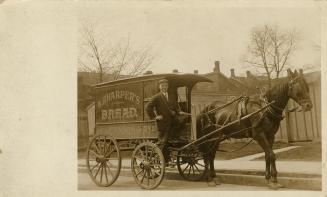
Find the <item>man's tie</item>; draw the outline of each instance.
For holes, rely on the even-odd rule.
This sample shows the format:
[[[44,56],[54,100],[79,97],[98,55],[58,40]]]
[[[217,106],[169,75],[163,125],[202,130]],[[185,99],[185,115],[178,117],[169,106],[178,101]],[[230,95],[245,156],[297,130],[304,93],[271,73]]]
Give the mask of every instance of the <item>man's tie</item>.
[[[168,93],[166,93],[168,92],[164,93],[164,95],[168,102]]]

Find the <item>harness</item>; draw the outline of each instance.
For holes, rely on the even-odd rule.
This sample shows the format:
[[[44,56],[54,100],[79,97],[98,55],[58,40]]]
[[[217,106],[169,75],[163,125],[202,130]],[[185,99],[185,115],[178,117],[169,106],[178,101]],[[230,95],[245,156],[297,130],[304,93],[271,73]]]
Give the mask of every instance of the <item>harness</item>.
[[[212,113],[223,107],[218,107],[208,111],[209,112],[203,112],[201,116],[201,120],[202,131],[212,126],[216,129],[217,129],[227,124],[233,112],[236,111],[237,113],[237,117],[239,120],[244,116],[247,114],[246,105],[249,100],[249,97],[245,96],[241,96],[226,104],[224,107],[233,103],[235,103],[233,110],[229,113],[224,122],[222,125],[217,124],[212,121],[208,114]],[[230,134],[229,135],[221,136],[204,141],[198,144],[199,145],[212,141],[217,143],[213,143],[209,152],[212,152],[214,149],[216,144],[219,143],[215,140],[221,140],[222,141],[226,139],[229,139],[234,135],[250,129],[253,127],[248,127],[246,128],[241,130]],[[218,151],[223,152],[234,152],[244,148],[245,147],[250,144],[253,140],[252,138],[251,140],[241,147],[231,151],[229,151],[218,149]],[[205,119],[207,120],[207,124],[205,125],[204,126],[205,122],[204,118]]]
[[[272,104],[268,107],[266,112],[267,116],[270,116],[273,120],[278,121],[282,121],[284,118],[283,114],[282,116],[283,109],[282,109],[279,107]],[[263,101],[266,106],[269,103],[267,97],[265,96],[260,100]],[[279,113],[277,112],[275,111],[279,111]]]

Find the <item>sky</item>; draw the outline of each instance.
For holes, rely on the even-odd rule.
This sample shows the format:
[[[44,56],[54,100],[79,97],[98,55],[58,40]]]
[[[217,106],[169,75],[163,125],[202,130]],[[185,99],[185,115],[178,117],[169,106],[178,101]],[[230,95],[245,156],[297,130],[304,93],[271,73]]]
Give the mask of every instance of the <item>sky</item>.
[[[256,72],[241,61],[241,57],[247,53],[247,46],[249,42],[251,29],[256,26],[267,24],[276,25],[285,30],[296,29],[300,34],[301,41],[299,47],[289,61],[294,68],[304,68],[308,65],[320,66],[320,51],[315,48],[314,44],[320,44],[321,29],[320,8],[313,6],[278,6],[274,5],[266,6],[257,6],[223,5],[214,1],[204,4],[200,4],[196,1],[192,3],[185,3],[185,1],[141,1],[134,3],[115,2],[103,4],[97,3],[80,6],[78,14],[80,19],[95,23],[98,31],[108,36],[113,43],[129,36],[135,46],[142,46],[150,43],[153,47],[153,52],[156,58],[150,68],[154,73],[166,73],[178,68],[178,72],[191,73],[196,69],[201,73],[207,73],[213,71],[214,61],[220,61],[222,72],[229,76],[230,69],[235,68],[236,75],[245,75],[246,69]]]

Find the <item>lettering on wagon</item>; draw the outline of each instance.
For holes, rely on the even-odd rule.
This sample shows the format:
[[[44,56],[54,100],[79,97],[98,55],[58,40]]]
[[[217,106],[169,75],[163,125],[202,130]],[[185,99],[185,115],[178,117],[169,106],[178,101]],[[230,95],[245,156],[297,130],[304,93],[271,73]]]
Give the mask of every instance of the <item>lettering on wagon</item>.
[[[137,95],[133,92],[126,90],[116,90],[114,91],[108,92],[103,96],[99,99],[97,104],[98,108],[102,108],[105,104],[106,105],[119,101],[126,101],[134,103],[138,105],[141,103],[140,100],[140,96]]]
[[[125,108],[107,109],[102,109],[101,112],[101,119],[102,121],[111,120],[120,120],[135,119],[138,117],[137,110],[136,108],[132,107]]]

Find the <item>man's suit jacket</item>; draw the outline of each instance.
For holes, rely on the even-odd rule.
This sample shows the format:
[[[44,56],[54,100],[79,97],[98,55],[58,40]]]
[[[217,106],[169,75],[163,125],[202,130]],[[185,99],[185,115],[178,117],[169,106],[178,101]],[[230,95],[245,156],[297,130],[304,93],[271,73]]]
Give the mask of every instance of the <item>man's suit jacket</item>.
[[[173,95],[168,94],[169,100],[168,102],[166,98],[161,92],[159,92],[151,98],[150,102],[148,103],[146,107],[146,111],[150,118],[150,119],[154,119],[157,115],[162,115],[163,119],[157,121],[158,130],[161,132],[167,132],[171,129],[172,123],[174,117],[173,116],[172,111],[175,111],[176,114],[180,112],[177,101],[174,99]],[[156,115],[155,113],[154,111],[156,111]]]

